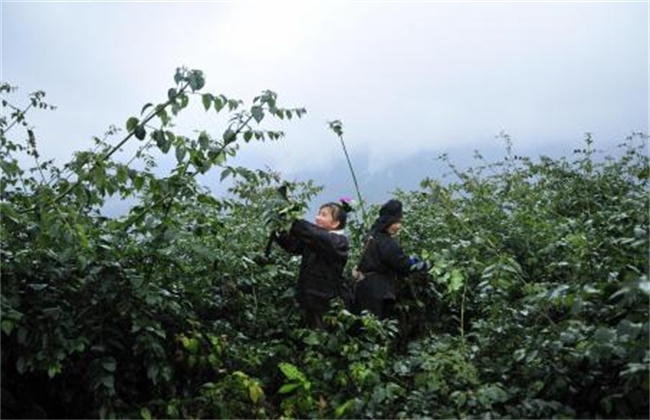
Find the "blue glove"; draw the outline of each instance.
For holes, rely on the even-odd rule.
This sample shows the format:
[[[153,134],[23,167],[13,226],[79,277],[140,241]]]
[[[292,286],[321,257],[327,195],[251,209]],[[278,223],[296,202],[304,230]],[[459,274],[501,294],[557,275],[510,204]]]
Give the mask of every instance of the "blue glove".
[[[409,270],[412,272],[428,271],[431,267],[430,263],[426,261],[423,261],[416,256],[413,256],[409,258]]]

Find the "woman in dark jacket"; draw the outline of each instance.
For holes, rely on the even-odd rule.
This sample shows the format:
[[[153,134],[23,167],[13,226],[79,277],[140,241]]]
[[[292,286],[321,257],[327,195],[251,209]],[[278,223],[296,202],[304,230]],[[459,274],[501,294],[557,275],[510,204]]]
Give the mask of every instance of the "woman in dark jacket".
[[[349,247],[348,239],[343,232],[347,217],[345,210],[338,203],[327,203],[320,208],[314,224],[304,220],[298,220],[293,223],[291,230],[287,233],[276,234],[276,242],[288,252],[302,256],[297,286],[297,300],[306,317],[306,322],[310,327],[319,328],[324,328],[322,317],[329,307],[329,301],[338,295],[342,287],[342,277],[347,258]]]
[[[424,271],[429,269],[428,264],[408,257],[394,238],[401,228],[403,222],[402,203],[397,200],[390,200],[380,208],[379,216],[371,228],[366,240],[364,251],[357,269],[363,278],[357,283],[355,293],[355,306],[357,311],[367,310],[381,319],[388,317],[394,305],[396,298],[396,283],[399,278],[416,271]]]

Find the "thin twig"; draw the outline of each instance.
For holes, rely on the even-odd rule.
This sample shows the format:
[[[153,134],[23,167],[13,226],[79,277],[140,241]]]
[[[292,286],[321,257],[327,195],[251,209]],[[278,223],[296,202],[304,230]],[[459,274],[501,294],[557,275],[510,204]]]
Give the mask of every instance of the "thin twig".
[[[186,90],[189,85],[189,82],[185,82],[187,83],[180,89],[176,95],[168,99],[161,108],[154,110],[139,124],[143,126],[156,116],[162,110],[174,102],[176,98],[182,94]],[[103,162],[110,158],[115,153],[128,141],[134,136],[136,130],[134,129],[119,143],[103,156],[95,164],[90,170],[94,169],[99,162]],[[78,180],[57,196],[52,202],[53,205],[60,201],[83,182],[83,178],[80,177]],[[34,206],[20,212],[25,213],[33,211],[38,207]]]
[[[338,130],[332,126],[332,122],[330,125],[335,133],[336,133],[339,139],[343,149],[349,169],[351,173],[356,191],[359,201],[363,216],[363,222],[365,223],[367,220],[367,214],[365,210],[364,203],[359,186],[355,172],[348,153],[342,134],[340,130],[340,125]]]

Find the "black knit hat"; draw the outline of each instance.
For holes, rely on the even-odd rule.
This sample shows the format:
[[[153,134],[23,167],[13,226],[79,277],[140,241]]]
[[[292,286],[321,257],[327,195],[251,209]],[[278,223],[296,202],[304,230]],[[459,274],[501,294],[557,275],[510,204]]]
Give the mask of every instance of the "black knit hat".
[[[374,232],[382,231],[392,224],[402,220],[403,217],[402,204],[399,200],[392,199],[387,202],[381,207],[379,212],[379,216],[376,220],[371,229]]]

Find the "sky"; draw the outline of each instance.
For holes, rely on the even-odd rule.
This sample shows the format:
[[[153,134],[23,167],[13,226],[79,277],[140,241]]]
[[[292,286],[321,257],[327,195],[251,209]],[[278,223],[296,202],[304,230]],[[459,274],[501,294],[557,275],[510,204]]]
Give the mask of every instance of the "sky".
[[[177,66],[203,70],[206,77],[205,91],[240,99],[250,105],[252,98],[267,88],[277,93],[280,105],[308,109],[303,119],[272,123],[268,128],[282,129],[287,135],[281,142],[247,144],[229,164],[278,170],[288,178],[310,178],[328,187],[327,194],[353,195],[353,187],[339,140],[328,128],[326,122],[339,119],[344,123],[344,138],[363,190],[379,201],[396,188],[410,188],[436,170],[436,158],[444,152],[463,160],[476,149],[488,155],[504,154],[504,145],[498,133],[507,132],[518,151],[562,155],[583,144],[586,132],[593,133],[597,148],[609,153],[632,132],[648,133],[649,71],[649,13],[647,1],[316,1],[158,2],[119,1],[1,1],[1,80],[19,87],[22,94],[42,89],[57,110],[29,115],[38,135],[40,153],[62,164],[77,150],[92,148],[92,136],[101,136],[111,124],[122,128],[128,116],[138,115],[144,103],[164,101]],[[205,116],[198,101],[195,110],[178,120],[178,132],[205,129],[219,136],[227,122],[213,114]],[[163,169],[173,164],[173,156],[159,158]],[[217,176],[203,181],[215,190],[219,189]]]

